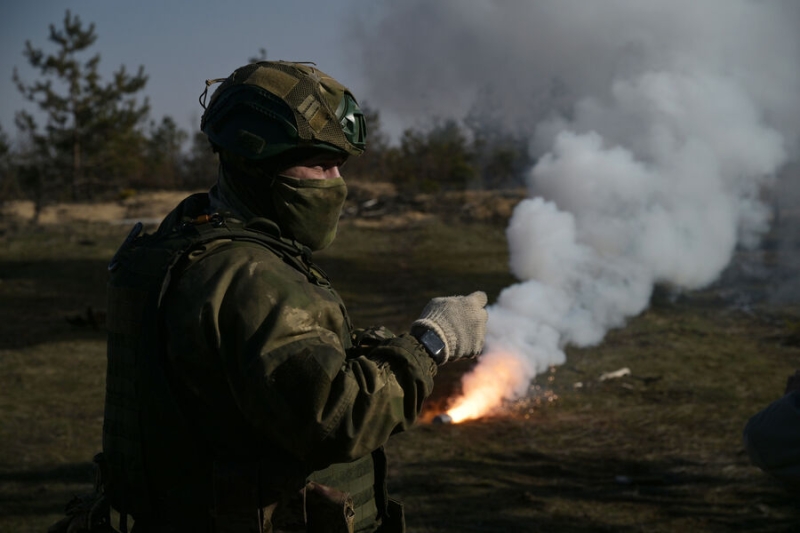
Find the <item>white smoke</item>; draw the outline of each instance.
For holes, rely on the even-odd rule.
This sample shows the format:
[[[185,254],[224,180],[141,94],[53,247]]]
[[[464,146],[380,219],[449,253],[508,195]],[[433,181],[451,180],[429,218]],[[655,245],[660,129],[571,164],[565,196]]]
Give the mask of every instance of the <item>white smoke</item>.
[[[589,346],[600,342],[608,330],[646,309],[655,283],[688,290],[704,287],[719,277],[738,246],[754,246],[769,228],[770,212],[761,195],[783,165],[797,155],[800,109],[800,2],[719,0],[504,2],[460,2],[453,0],[388,5],[365,49],[364,57],[379,107],[403,116],[416,112],[457,116],[471,106],[496,106],[510,119],[523,117],[536,126],[531,155],[539,159],[529,177],[530,198],[518,205],[507,229],[512,270],[521,282],[505,289],[490,310],[488,352],[510,352],[523,359],[525,369],[504,396],[524,394],[530,379],[549,366],[565,362],[565,345]],[[472,99],[490,86],[497,101],[475,103]],[[474,372],[488,371],[493,355]],[[421,20],[427,30],[418,33],[413,22]]]
[[[536,354],[537,372],[563,361],[562,345],[588,346],[600,342],[607,331],[646,309],[654,284],[667,283],[679,289],[698,289],[714,281],[729,262],[737,244],[753,245],[768,228],[769,209],[757,196],[786,158],[781,134],[763,124],[755,108],[734,83],[705,74],[646,73],[636,79],[616,82],[607,106],[590,99],[578,103],[574,120],[546,123],[540,128],[553,138],[551,151],[542,157],[531,173],[530,188],[535,197],[519,204],[508,228],[512,272],[523,282],[504,290],[492,312],[488,343],[531,355],[530,341],[514,331],[529,332],[530,328],[508,328],[509,314],[553,329],[560,334],[557,346],[548,335],[546,355]],[[633,135],[625,137],[626,126]]]

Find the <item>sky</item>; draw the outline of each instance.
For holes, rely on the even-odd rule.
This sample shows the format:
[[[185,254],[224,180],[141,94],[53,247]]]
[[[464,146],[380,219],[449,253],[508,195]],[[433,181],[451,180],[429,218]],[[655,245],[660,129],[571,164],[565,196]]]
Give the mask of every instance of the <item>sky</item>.
[[[101,54],[100,71],[106,81],[122,64],[133,74],[142,64],[149,79],[142,95],[148,97],[151,107],[150,117],[158,122],[165,115],[169,115],[183,128],[190,132],[198,131],[202,109],[198,101],[206,79],[224,77],[265,48],[269,59],[315,62],[318,67],[346,85],[357,95],[363,84],[349,50],[352,43],[343,29],[351,26],[352,14],[351,1],[302,0],[298,1],[244,0],[233,3],[206,0],[180,1],[139,0],[132,2],[89,0],[5,0],[0,8],[0,125],[12,140],[15,134],[14,113],[20,109],[34,110],[35,106],[22,98],[12,80],[13,70],[16,66],[25,81],[34,81],[38,74],[28,66],[23,54],[26,40],[30,40],[34,47],[54,52],[55,48],[48,40],[50,23],[61,27],[67,9],[80,17],[85,27],[94,22],[97,39],[89,51]]]
[[[48,52],[55,49],[47,40],[50,23],[60,27],[67,9],[87,24],[94,23],[98,40],[90,50],[101,54],[100,70],[105,80],[123,64],[132,73],[142,64],[149,79],[142,95],[149,98],[152,121],[168,115],[190,133],[197,131],[202,110],[198,100],[206,79],[224,77],[266,48],[268,58],[312,62],[350,88],[360,102],[380,112],[382,129],[395,140],[407,127],[426,127],[434,118],[462,118],[475,108],[486,116],[493,114],[505,125],[527,125],[529,133],[554,110],[563,111],[587,96],[606,97],[613,78],[644,68],[661,68],[675,55],[690,57],[697,50],[698,60],[713,63],[749,81],[746,89],[766,105],[761,107],[793,142],[800,120],[795,98],[785,98],[800,89],[799,47],[795,29],[800,26],[800,3],[795,0],[678,1],[666,0],[541,1],[497,0],[295,0],[243,0],[232,3],[213,1],[5,0],[0,10],[0,125],[13,140],[15,111],[36,108],[24,100],[11,80],[15,66],[26,82],[38,78],[22,55],[26,40]]]

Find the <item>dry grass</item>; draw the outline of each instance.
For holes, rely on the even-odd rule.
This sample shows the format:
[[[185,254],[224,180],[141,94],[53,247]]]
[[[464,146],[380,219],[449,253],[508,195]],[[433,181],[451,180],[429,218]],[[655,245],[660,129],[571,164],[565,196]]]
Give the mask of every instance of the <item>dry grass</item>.
[[[728,286],[678,298],[657,294],[650,309],[592,349],[569,350],[567,364],[537,379],[532,397],[511,405],[507,416],[451,426],[423,424],[389,442],[392,492],[406,503],[409,531],[424,533],[451,531],[503,532],[686,531],[795,531],[800,515],[796,497],[782,490],[748,462],[741,445],[741,430],[748,417],[781,393],[787,375],[800,365],[797,308],[760,305],[740,310],[721,297]],[[41,531],[57,519],[69,496],[89,488],[91,457],[100,447],[104,370],[104,336],[84,318],[104,307],[105,265],[127,227],[81,222],[5,232],[0,248],[0,531]],[[485,289],[492,299],[510,282],[502,225],[441,224],[435,218],[404,226],[365,228],[347,220],[335,245],[318,258],[347,302],[357,325],[383,324],[402,331],[430,297]],[[470,363],[445,366],[428,406],[432,412],[441,408]],[[616,380],[598,381],[601,373],[627,366],[633,374]]]

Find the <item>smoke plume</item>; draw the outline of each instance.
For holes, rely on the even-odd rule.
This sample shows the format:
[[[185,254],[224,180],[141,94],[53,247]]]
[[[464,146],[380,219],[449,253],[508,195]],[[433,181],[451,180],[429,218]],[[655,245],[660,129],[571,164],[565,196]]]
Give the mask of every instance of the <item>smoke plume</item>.
[[[771,225],[771,205],[763,199],[782,167],[797,158],[800,105],[800,3],[788,1],[711,0],[508,2],[431,1],[384,4],[359,34],[370,99],[388,117],[462,117],[469,109],[489,107],[508,124],[528,124],[535,164],[528,178],[529,198],[518,205],[507,229],[511,269],[520,282],[504,290],[490,310],[487,351],[473,374],[463,382],[466,397],[506,360],[514,364],[501,399],[523,394],[534,375],[565,360],[565,345],[588,346],[601,342],[606,332],[646,309],[655,284],[666,284],[678,290],[700,289],[717,279],[738,246],[755,247]]]

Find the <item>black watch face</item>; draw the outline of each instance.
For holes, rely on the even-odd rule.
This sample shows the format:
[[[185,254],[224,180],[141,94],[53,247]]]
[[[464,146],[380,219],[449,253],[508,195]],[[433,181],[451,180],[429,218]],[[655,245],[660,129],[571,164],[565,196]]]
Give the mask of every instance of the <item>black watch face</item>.
[[[433,330],[428,330],[419,337],[419,341],[423,344],[432,356],[439,356],[443,350],[445,346],[444,342],[441,339]]]

